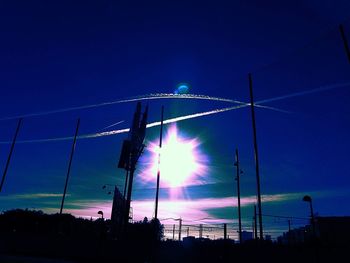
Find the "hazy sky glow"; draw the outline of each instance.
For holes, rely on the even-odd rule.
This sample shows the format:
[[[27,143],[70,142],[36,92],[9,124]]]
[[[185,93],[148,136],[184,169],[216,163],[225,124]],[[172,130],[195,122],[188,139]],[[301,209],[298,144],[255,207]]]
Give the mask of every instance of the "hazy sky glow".
[[[234,151],[239,148],[242,172],[241,181],[243,228],[251,231],[256,189],[250,105],[247,73],[252,73],[256,112],[257,137],[260,157],[261,190],[264,197],[263,208],[265,233],[275,236],[288,229],[287,219],[272,216],[294,217],[291,227],[298,227],[308,222],[309,208],[301,199],[306,194],[313,196],[315,212],[321,215],[350,215],[350,206],[342,205],[350,202],[349,184],[350,74],[350,67],[338,29],[338,24],[343,23],[346,36],[350,39],[349,0],[321,1],[308,0],[298,1],[136,1],[87,1],[84,5],[70,1],[14,1],[0,3],[0,87],[0,171],[4,169],[19,115],[24,117],[3,190],[0,194],[0,210],[19,208],[41,209],[51,213],[58,212],[77,118],[81,121],[64,210],[77,216],[97,217],[100,209],[109,217],[112,197],[109,193],[115,185],[124,190],[125,171],[117,168],[122,142],[127,137],[137,100],[150,107],[145,141],[146,149],[136,166],[132,202],[135,221],[153,217],[158,157],[160,110],[164,106],[164,137],[161,158],[161,182],[159,212],[161,218],[182,218],[187,225],[214,224],[221,228],[224,222],[230,223],[230,234],[236,236],[237,210]],[[179,221],[164,220],[166,224],[176,225]],[[177,89],[181,83],[187,83],[189,88]]]

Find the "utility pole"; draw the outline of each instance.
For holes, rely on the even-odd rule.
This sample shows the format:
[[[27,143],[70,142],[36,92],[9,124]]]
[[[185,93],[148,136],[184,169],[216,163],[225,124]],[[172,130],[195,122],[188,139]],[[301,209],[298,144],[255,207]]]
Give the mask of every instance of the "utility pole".
[[[178,234],[179,241],[181,241],[181,237],[182,227],[182,220],[180,217],[179,222],[179,236]]]
[[[258,238],[257,231],[257,216],[256,209],[256,205],[254,205],[254,218],[253,216],[254,220],[254,236],[256,240]]]
[[[263,240],[263,234],[262,213],[261,198],[260,183],[259,164],[258,153],[258,149],[256,131],[255,111],[254,104],[253,92],[252,81],[252,77],[250,73],[248,75],[249,83],[250,97],[250,101],[252,118],[253,133],[254,145],[254,151],[256,168],[256,172],[257,192],[258,209],[259,221],[259,225],[260,239]]]
[[[291,221],[292,220],[288,219],[288,243],[290,246],[291,242]]]
[[[189,237],[189,232],[190,228],[188,226],[187,228],[187,237]]]
[[[175,240],[175,223],[173,226],[173,240]]]
[[[290,233],[291,229],[291,221],[292,220],[288,219],[288,230]]]
[[[309,195],[305,195],[302,200],[306,202],[309,202],[310,206],[311,217],[311,221],[313,233],[313,236],[316,237],[316,232],[315,221],[314,214],[313,210],[312,199]]]
[[[5,179],[12,155],[16,141],[19,130],[23,119],[21,117],[18,121],[17,127],[15,133],[10,150],[8,157],[3,174],[0,186],[0,191],[1,193],[2,189]]]
[[[160,134],[159,145],[158,162],[157,180],[156,193],[155,210],[155,219],[157,219],[158,211],[158,203],[159,193],[160,175],[160,162],[161,154],[162,142],[163,124],[164,106],[162,106],[161,111],[161,117]]]
[[[228,224],[224,223],[224,240],[228,239],[227,238],[227,225]]]
[[[239,229],[239,238],[240,244],[242,241],[242,232],[241,215],[241,210],[240,193],[240,174],[241,172],[239,162],[239,158],[238,149],[236,149],[235,161],[236,171],[237,190],[238,202],[238,211]]]
[[[201,223],[199,226],[199,238],[202,238],[203,234],[203,226]]]
[[[316,233],[315,220],[314,209],[312,207],[312,202],[310,202],[311,215],[311,219],[312,229],[314,233],[314,237],[316,237]]]
[[[344,45],[345,51],[349,62],[350,64],[350,50],[348,42],[345,34],[343,25],[339,25],[339,28],[340,32]]]
[[[77,124],[76,128],[73,142],[70,155],[69,163],[67,172],[66,177],[66,178],[63,195],[62,198],[60,210],[60,214],[62,214],[64,204],[67,188],[69,178],[70,174],[71,166],[74,153],[76,144],[76,139],[77,137],[80,124],[80,117],[77,121]]]
[[[311,220],[313,232],[314,237],[316,237],[316,232],[315,223],[315,219],[313,210],[312,199],[310,202],[311,219]]]

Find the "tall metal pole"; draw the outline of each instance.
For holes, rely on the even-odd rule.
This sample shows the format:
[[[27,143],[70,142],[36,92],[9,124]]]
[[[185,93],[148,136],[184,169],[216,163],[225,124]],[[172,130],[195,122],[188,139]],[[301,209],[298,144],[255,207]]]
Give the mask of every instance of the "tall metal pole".
[[[175,223],[173,226],[173,240],[175,240]]]
[[[348,42],[345,34],[343,25],[339,25],[339,28],[341,36],[343,41],[346,54],[349,61],[350,63],[350,50]]]
[[[315,238],[316,237],[316,233],[315,222],[314,214],[313,210],[312,199],[310,199],[310,204],[311,218],[311,222],[313,230],[313,234]]]
[[[180,217],[179,222],[179,236],[178,234],[179,241],[181,241],[181,237],[182,227],[182,220]]]
[[[10,150],[8,157],[3,174],[0,186],[0,192],[1,192],[5,179],[10,162],[13,151],[16,141],[19,130],[22,122],[22,118],[21,117],[18,121],[17,127],[15,133]]]
[[[227,238],[227,225],[228,224],[224,223],[224,240],[228,239]]]
[[[64,204],[67,188],[69,178],[70,174],[71,166],[74,153],[76,144],[76,140],[80,124],[80,117],[77,122],[77,126],[76,127],[74,138],[71,150],[69,163],[67,173],[66,178],[63,195],[61,203],[60,212],[61,215],[62,213]]]
[[[238,203],[238,211],[239,229],[239,238],[240,244],[242,241],[242,232],[241,215],[241,210],[240,193],[240,171],[239,158],[238,149],[236,149],[236,157],[235,164],[237,169],[236,172],[237,189]]]
[[[291,229],[291,221],[292,220],[288,219],[288,230],[290,233]]]
[[[257,192],[258,211],[259,219],[259,226],[260,238],[262,241],[263,237],[263,233],[262,214],[261,200],[260,183],[259,165],[258,154],[258,149],[257,142],[256,129],[255,112],[253,95],[252,78],[251,74],[249,72],[248,77],[249,81],[250,99],[251,110],[252,118],[253,133],[254,143],[254,152],[255,156],[256,172]]]
[[[256,205],[254,205],[254,236],[256,240],[258,236],[257,233],[257,216],[256,209]]]
[[[290,246],[291,242],[291,221],[292,220],[288,219],[288,243]]]
[[[160,163],[161,153],[162,143],[163,125],[163,120],[164,110],[164,106],[162,106],[161,111],[161,118],[160,133],[159,146],[158,163],[157,179],[156,192],[155,210],[155,219],[157,219],[158,213],[158,203],[159,193],[160,175]]]

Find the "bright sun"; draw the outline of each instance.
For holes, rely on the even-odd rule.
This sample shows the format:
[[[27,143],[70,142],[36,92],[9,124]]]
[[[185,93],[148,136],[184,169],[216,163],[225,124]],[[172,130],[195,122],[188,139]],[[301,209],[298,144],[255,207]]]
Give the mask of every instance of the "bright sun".
[[[207,157],[199,151],[200,141],[196,138],[190,139],[182,137],[178,132],[176,125],[172,125],[165,136],[163,134],[163,140],[161,152],[159,150],[159,146],[157,142],[152,142],[146,147],[151,153],[151,162],[149,170],[147,172],[148,176],[156,177],[158,169],[160,169],[161,185],[168,187],[179,187],[194,184],[198,184],[201,176],[202,177],[207,173]],[[160,154],[160,165],[159,162],[159,152]]]

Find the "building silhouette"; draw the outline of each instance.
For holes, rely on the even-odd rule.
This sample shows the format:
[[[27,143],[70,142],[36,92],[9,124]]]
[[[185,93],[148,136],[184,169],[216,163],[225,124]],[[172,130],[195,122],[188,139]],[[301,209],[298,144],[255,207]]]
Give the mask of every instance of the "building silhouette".
[[[322,243],[326,245],[339,245],[350,244],[350,216],[336,217],[319,217],[315,217],[315,233],[314,233],[312,225],[308,225],[291,230],[285,233],[277,239],[279,243],[286,244],[291,244],[291,245],[304,243],[315,239]]]

